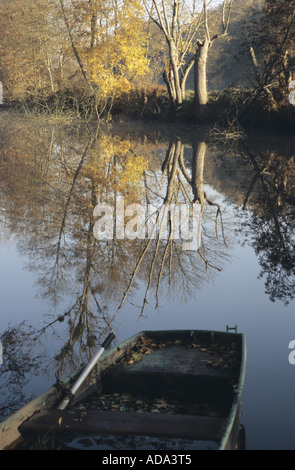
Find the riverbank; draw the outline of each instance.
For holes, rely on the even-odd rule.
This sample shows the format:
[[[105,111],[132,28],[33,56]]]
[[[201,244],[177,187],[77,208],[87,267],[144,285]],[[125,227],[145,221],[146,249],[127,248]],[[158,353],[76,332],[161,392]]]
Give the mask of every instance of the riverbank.
[[[68,90],[45,97],[35,97],[28,100],[10,102],[2,105],[0,109],[16,109],[25,113],[65,121],[76,119],[87,121],[97,120],[107,122],[130,120],[140,120],[147,122],[172,123],[190,125],[204,125],[224,132],[231,131],[237,132],[241,129],[250,132],[258,128],[262,130],[273,129],[277,131],[289,134],[293,131],[295,123],[295,107],[287,102],[279,108],[274,108],[266,96],[247,89],[239,88],[229,88],[225,90],[209,92],[208,103],[201,119],[197,119],[194,114],[194,92],[188,92],[186,98],[182,104],[177,107],[171,105],[165,87],[157,86],[151,86],[144,88],[137,88],[116,98],[108,99],[103,102],[95,95],[91,96],[78,90]]]

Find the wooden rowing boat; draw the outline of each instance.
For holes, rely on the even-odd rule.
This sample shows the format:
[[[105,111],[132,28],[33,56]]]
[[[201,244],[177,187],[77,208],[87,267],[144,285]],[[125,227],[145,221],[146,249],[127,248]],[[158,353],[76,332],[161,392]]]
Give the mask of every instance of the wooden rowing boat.
[[[0,449],[22,448],[29,445],[33,448],[35,436],[45,436],[50,432],[54,434],[58,448],[79,449],[87,442],[87,448],[104,449],[132,449],[218,449],[222,450],[236,448],[239,436],[241,395],[245,376],[246,348],[244,335],[239,333],[195,330],[166,330],[162,331],[143,331],[104,354],[95,368],[82,385],[67,410],[57,409],[62,397],[60,387],[55,386],[25,406],[0,425]],[[65,381],[64,388],[68,390],[81,371],[78,371]]]

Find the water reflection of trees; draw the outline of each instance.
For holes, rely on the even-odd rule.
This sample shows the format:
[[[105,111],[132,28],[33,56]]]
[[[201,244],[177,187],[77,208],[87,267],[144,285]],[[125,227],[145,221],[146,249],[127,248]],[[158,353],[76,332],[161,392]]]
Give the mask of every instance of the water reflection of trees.
[[[261,269],[260,277],[265,277],[265,284],[266,292],[272,301],[280,300],[287,304],[295,297],[295,213],[294,209],[295,201],[295,177],[294,154],[287,157],[276,151],[269,151],[257,153],[250,150],[244,143],[240,148],[241,154],[252,170],[252,177],[244,201],[244,208],[251,207],[253,211],[250,224],[250,232],[255,251],[259,258]]]
[[[52,307],[52,314],[44,320],[44,327],[37,331],[28,330],[26,335],[20,333],[22,343],[29,348],[52,327],[63,337],[62,345],[49,366],[62,371],[67,367],[72,369],[91,355],[93,348],[108,329],[115,327],[115,321],[123,308],[136,303],[137,317],[144,316],[152,305],[156,308],[161,306],[161,299],[175,295],[179,304],[190,298],[221,269],[227,254],[222,207],[207,194],[204,184],[207,153],[207,145],[203,139],[193,138],[188,146],[179,138],[171,138],[165,147],[147,139],[135,140],[113,136],[103,132],[87,133],[64,132],[53,127],[32,126],[23,122],[8,126],[0,135],[0,193],[2,209],[0,213],[1,233],[17,238],[19,251],[28,256],[29,262],[27,268],[35,272],[40,294]],[[248,231],[261,264],[261,275],[266,277],[266,291],[272,300],[279,299],[286,303],[295,297],[294,268],[294,211],[295,193],[294,155],[287,158],[276,152],[254,153],[243,144],[240,149],[246,166],[252,170],[245,194],[244,209],[251,208]],[[199,204],[201,209],[202,234],[201,245],[192,250],[183,250],[182,241],[173,237],[173,222],[169,211],[167,236],[163,238],[96,240],[93,231],[95,222],[94,207],[99,203],[107,203],[114,207],[118,196],[123,196],[126,204],[137,203],[146,208],[150,204],[162,208],[174,203]],[[11,405],[22,402],[21,389],[27,377],[11,376]],[[17,365],[9,364],[18,370],[28,358],[27,349],[16,354]],[[39,354],[31,351],[26,374],[33,373]],[[60,307],[67,300],[67,307]],[[143,292],[139,301],[138,292]]]
[[[161,210],[165,210],[168,206],[186,203],[190,205],[197,203],[201,205],[200,212],[201,221],[206,220],[205,211],[206,203],[217,207],[216,228],[219,214],[221,218],[221,209],[220,205],[209,200],[203,188],[204,176],[204,165],[206,149],[206,142],[195,142],[193,147],[191,172],[188,170],[184,162],[184,146],[179,138],[170,141],[166,155],[161,167],[161,174],[156,179],[157,185],[154,176],[145,171],[145,199],[144,204],[160,205]],[[143,315],[153,277],[155,277],[156,289],[156,305],[159,305],[159,292],[162,279],[166,277],[170,286],[172,274],[175,271],[178,284],[182,280],[182,292],[189,289],[189,283],[196,288],[204,276],[198,262],[198,255],[205,264],[206,270],[210,268],[220,270],[218,266],[212,263],[207,255],[210,250],[219,256],[221,251],[214,245],[214,240],[204,242],[199,246],[195,240],[195,247],[186,254],[173,237],[173,213],[169,210],[168,230],[167,239],[163,240],[158,233],[156,240],[152,238],[146,241],[137,260],[126,290],[122,298],[117,312],[120,310],[133,283],[139,267],[143,264],[149,250],[151,251],[150,258],[145,268],[147,282],[142,306],[139,315]],[[155,227],[159,222],[161,212],[159,211],[154,222]],[[222,217],[221,224],[223,232]],[[179,290],[179,285],[175,287]]]
[[[162,161],[150,157],[155,150],[151,143],[124,139],[103,133],[75,136],[60,132],[53,128],[45,131],[24,126],[21,131],[12,125],[1,138],[2,163],[0,168],[2,201],[6,210],[2,221],[10,233],[17,237],[19,250],[31,259],[27,268],[35,272],[41,295],[55,307],[57,313],[49,318],[43,329],[39,331],[39,336],[50,327],[59,326],[64,332],[65,339],[62,348],[55,358],[61,369],[70,363],[72,367],[85,356],[89,356],[98,339],[111,327],[126,302],[131,302],[140,285],[144,286],[142,305],[138,305],[138,316],[143,316],[152,290],[156,307],[160,305],[162,296],[168,297],[170,293],[178,293],[182,301],[194,294],[215,270],[220,270],[226,254],[224,239],[218,239],[218,227],[223,234],[222,210],[220,206],[209,198],[203,188],[206,143],[196,140],[193,144],[193,149],[189,163],[184,160],[184,145],[180,139],[171,139]],[[183,251],[180,241],[172,238],[172,224],[169,218],[168,235],[165,239],[160,238],[137,240],[97,240],[92,233],[95,221],[93,214],[94,207],[98,202],[114,205],[118,195],[123,195],[126,203],[138,203],[144,206],[150,203],[165,204],[184,202],[201,204],[202,230],[202,245],[195,250]],[[73,299],[65,311],[59,312],[59,302],[67,297]]]
[[[24,392],[24,387],[29,381],[32,375],[36,374],[42,358],[40,354],[32,356],[32,345],[33,331],[24,323],[14,327],[10,327],[0,334],[0,338],[3,349],[3,364],[0,365],[0,421],[14,410],[19,409],[22,405],[26,403],[27,398]]]

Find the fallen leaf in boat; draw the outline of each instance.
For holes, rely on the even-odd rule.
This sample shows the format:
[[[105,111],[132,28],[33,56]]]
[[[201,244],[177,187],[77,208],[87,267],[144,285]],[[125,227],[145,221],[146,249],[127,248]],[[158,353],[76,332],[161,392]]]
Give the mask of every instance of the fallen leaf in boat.
[[[143,355],[140,353],[136,353],[135,351],[132,355],[132,357],[133,361],[137,361],[136,362],[141,360]]]
[[[158,408],[163,407],[167,407],[168,405],[166,401],[162,399],[163,400],[157,400],[154,405],[154,406]]]
[[[150,344],[154,342],[152,340],[147,338],[143,338],[142,341],[142,343],[146,344]]]

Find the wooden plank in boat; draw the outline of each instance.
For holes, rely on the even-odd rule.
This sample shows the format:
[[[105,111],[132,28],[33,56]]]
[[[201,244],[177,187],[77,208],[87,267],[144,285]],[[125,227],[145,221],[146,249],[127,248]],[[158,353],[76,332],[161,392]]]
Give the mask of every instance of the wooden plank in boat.
[[[155,436],[178,437],[186,439],[218,440],[223,436],[227,423],[227,419],[218,417],[176,415],[164,415],[129,412],[119,412],[88,410],[89,411],[71,410],[52,410],[38,413],[21,425],[19,429],[22,434],[37,432],[45,432],[51,429],[55,431],[70,432],[81,434],[85,433],[108,434],[137,435]]]
[[[231,377],[232,375],[226,371],[219,368],[211,367],[208,365],[220,361],[221,357],[220,354],[213,354],[203,350],[195,349],[189,349],[183,346],[175,347],[171,346],[156,350],[149,354],[142,356],[140,361],[129,364],[122,365],[118,364],[117,367],[125,371],[125,373],[136,373],[140,372],[149,373],[187,375],[203,375],[221,378]]]

